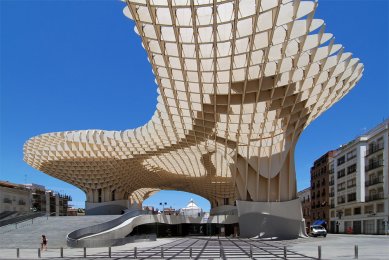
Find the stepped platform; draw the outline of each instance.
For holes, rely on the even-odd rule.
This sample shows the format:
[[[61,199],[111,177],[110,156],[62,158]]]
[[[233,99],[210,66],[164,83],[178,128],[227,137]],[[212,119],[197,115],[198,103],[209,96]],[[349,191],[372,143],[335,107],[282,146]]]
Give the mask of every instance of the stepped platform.
[[[120,217],[117,215],[101,215],[97,216],[77,216],[55,217],[42,217],[34,219],[34,222],[28,221],[18,224],[16,229],[15,225],[11,225],[0,227],[0,248],[39,248],[42,234],[46,235],[48,239],[48,246],[51,248],[58,248],[62,247],[67,248],[66,239],[66,235],[74,230],[98,224]]]

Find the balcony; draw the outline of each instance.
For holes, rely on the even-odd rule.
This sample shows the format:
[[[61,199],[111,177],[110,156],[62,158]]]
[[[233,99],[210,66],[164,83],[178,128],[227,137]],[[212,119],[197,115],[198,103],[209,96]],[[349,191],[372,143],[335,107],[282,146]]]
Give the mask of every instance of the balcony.
[[[368,196],[365,197],[365,201],[367,202],[372,201],[384,199],[384,193],[382,192]]]
[[[366,155],[365,155],[366,157],[371,155],[377,152],[378,151],[383,150],[384,148],[384,144],[382,143],[378,143],[380,144],[377,144],[370,146],[368,150],[366,150]]]
[[[346,187],[348,188],[352,188],[356,187],[356,184],[351,184]]]
[[[383,166],[383,160],[378,160],[374,161],[367,165],[365,168],[366,171],[369,171]]]
[[[338,191],[338,192],[343,191],[347,188],[344,187],[343,188],[339,188]]]
[[[369,180],[365,182],[365,186],[368,187],[376,184],[383,183],[383,176],[380,176]]]

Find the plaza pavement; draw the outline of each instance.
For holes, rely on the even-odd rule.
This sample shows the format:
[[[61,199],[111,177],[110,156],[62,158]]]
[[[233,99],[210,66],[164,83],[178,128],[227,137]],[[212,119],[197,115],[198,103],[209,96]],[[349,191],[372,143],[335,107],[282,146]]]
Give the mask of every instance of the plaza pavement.
[[[192,250],[192,259],[248,259],[252,257],[254,259],[284,259],[284,253],[285,246],[287,259],[318,259],[318,246],[321,246],[321,259],[354,259],[355,255],[354,246],[358,244],[358,259],[389,259],[389,236],[359,235],[330,234],[325,238],[311,238],[291,240],[274,240],[207,237],[162,238],[155,241],[139,242],[111,248],[111,258],[108,258],[108,248],[90,248],[86,249],[87,259],[134,259],[134,248],[137,247],[136,254],[137,259],[163,259],[185,259],[189,259]],[[83,259],[84,252],[83,249],[64,249],[64,258],[60,258],[60,249],[49,247],[48,251],[41,252],[41,257],[45,259]],[[37,249],[20,249],[20,259],[38,259]],[[16,259],[16,249],[0,249],[0,259]]]

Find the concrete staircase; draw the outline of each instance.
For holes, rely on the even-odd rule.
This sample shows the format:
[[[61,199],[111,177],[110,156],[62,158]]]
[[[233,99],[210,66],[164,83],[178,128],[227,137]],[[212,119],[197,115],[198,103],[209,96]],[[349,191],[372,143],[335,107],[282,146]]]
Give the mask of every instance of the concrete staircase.
[[[6,226],[0,227],[0,248],[39,248],[42,234],[46,234],[48,241],[48,248],[54,248],[67,247],[66,238],[67,234],[77,229],[103,223],[119,217],[118,215],[101,215],[99,216],[77,216],[55,217],[42,217],[34,219],[33,224],[31,220],[20,223],[19,222],[16,229],[15,224]]]

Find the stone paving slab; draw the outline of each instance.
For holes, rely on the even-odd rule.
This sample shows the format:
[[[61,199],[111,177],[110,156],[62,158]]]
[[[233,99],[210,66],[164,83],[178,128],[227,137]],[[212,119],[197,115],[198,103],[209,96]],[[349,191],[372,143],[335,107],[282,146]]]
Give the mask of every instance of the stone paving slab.
[[[155,241],[133,243],[121,246],[111,248],[111,258],[108,258],[108,248],[87,248],[87,259],[134,259],[134,248],[137,248],[136,255],[137,259],[189,259],[191,254],[193,259],[251,259],[284,259],[285,252],[288,259],[318,259],[318,246],[321,246],[322,259],[354,259],[354,245],[358,245],[358,253],[359,259],[389,259],[389,236],[357,235],[336,235],[330,234],[325,238],[311,238],[291,240],[272,240],[250,239],[206,237],[162,238]],[[43,259],[83,259],[84,249],[64,249],[64,258],[59,258],[61,250],[50,248],[40,254]],[[20,259],[38,259],[37,249],[20,249]],[[16,249],[0,249],[0,259],[16,259]]]

